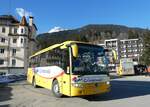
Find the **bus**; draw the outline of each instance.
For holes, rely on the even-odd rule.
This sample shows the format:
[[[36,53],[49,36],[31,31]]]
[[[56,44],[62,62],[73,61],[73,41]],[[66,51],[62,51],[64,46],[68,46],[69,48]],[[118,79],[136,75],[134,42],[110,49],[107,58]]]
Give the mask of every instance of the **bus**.
[[[132,58],[121,58],[119,64],[117,71],[117,74],[121,76],[124,75],[134,75],[135,74],[134,69],[134,64]]]
[[[70,96],[75,96],[90,95],[106,93],[110,91],[110,79],[108,71],[107,62],[107,60],[105,56],[105,50],[103,47],[86,43],[82,42],[74,41],[65,41],[65,42],[58,44],[53,45],[41,50],[30,56],[29,61],[29,67],[27,73],[27,81],[35,87],[40,86],[48,89],[51,90],[55,97],[62,97],[63,95]]]

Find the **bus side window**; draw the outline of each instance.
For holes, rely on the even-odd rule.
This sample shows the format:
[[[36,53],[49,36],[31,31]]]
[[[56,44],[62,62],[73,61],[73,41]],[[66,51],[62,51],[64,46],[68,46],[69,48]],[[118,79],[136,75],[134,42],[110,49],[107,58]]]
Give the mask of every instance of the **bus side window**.
[[[67,72],[67,66],[69,66],[69,50],[67,49],[66,49],[62,50],[61,58],[62,56],[61,61],[61,67],[65,70],[63,71]]]
[[[41,57],[38,57],[37,61],[38,59],[38,66],[46,66],[47,64],[46,58],[47,60],[46,55],[48,53],[43,53],[39,56]]]
[[[31,67],[32,63],[30,61],[29,63],[29,67]]]
[[[60,66],[61,54],[60,56],[61,52],[57,49],[58,48],[51,50],[47,52],[46,63],[47,66]]]
[[[43,61],[46,67],[47,66],[58,66],[62,68],[66,73],[67,69],[67,66],[69,66],[69,51],[66,49],[54,48],[56,49],[51,50],[47,52],[46,53],[45,61],[47,62],[45,62]]]
[[[29,59],[29,67],[33,67],[35,64],[35,57],[33,57]]]

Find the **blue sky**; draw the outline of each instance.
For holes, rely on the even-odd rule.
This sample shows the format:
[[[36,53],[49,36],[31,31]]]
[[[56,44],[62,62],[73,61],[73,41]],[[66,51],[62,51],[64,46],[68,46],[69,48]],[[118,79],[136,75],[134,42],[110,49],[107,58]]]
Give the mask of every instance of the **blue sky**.
[[[48,32],[51,29],[56,26],[59,26],[66,29],[72,29],[81,27],[88,24],[112,24],[125,25],[131,27],[135,27],[150,28],[150,0],[0,0],[0,15],[5,14],[11,13],[19,19],[20,19],[20,17],[16,11],[16,8],[22,8],[29,12],[31,12],[35,19],[35,24],[37,25],[38,29],[38,33]]]

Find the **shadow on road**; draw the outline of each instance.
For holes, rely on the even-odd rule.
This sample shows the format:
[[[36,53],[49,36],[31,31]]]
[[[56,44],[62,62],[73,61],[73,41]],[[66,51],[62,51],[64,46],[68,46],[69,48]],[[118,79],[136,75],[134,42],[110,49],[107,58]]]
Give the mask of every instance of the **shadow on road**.
[[[114,80],[111,82],[112,88],[111,86],[111,91],[109,93],[101,95],[90,96],[86,96],[82,98],[85,99],[89,101],[101,101],[114,100],[127,98],[139,96],[142,96],[150,94],[150,82],[146,81],[148,82],[144,81],[124,81]]]
[[[6,101],[11,100],[12,92],[11,94],[12,88],[10,87],[6,84],[0,84],[0,107],[9,107],[9,104],[4,104],[3,106],[2,102]]]

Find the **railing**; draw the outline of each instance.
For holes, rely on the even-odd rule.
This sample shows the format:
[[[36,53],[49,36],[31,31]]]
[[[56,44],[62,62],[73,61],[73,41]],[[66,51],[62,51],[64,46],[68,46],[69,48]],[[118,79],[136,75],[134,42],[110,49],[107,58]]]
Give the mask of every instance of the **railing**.
[[[0,46],[6,46],[7,47],[9,45],[7,44],[9,43],[5,42],[6,43],[0,42]]]
[[[1,54],[0,52],[0,58],[3,59],[7,59],[8,58],[7,53],[6,53]]]

